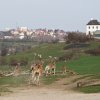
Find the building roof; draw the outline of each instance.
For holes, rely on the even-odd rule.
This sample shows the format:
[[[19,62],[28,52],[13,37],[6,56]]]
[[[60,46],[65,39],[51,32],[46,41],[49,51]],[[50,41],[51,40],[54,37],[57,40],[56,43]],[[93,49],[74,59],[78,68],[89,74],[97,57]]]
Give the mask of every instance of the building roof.
[[[9,31],[0,31],[0,35],[5,36],[12,36],[11,32]]]
[[[3,31],[0,31],[0,37],[4,37]]]
[[[87,25],[100,25],[100,21],[99,23],[98,20],[93,20],[95,19],[91,20],[90,20]]]

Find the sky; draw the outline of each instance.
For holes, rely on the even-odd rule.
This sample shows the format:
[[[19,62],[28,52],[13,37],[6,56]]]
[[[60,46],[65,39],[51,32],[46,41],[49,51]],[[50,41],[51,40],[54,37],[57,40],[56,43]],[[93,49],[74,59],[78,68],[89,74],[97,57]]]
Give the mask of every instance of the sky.
[[[86,26],[86,25],[91,18],[98,19],[96,20],[100,21],[100,0],[0,0],[0,30],[7,28],[14,28],[26,26],[27,27],[30,29],[44,28],[51,29],[62,29],[66,31],[80,31],[85,32]]]

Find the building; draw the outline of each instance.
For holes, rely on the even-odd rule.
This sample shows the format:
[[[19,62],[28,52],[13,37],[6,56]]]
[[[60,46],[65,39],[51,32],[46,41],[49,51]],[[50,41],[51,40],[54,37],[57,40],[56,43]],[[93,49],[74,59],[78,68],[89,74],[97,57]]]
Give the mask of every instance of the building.
[[[27,32],[28,30],[28,28],[26,27],[21,27],[18,29],[22,32]]]
[[[100,39],[100,30],[98,30],[94,32],[94,38],[96,39]]]
[[[0,31],[0,40],[4,39],[4,36],[3,31]]]
[[[99,21],[95,19],[91,19],[86,26],[86,35],[94,35],[94,33],[98,30],[100,30],[100,22]]]
[[[0,39],[13,39],[13,37],[10,31],[0,31]]]

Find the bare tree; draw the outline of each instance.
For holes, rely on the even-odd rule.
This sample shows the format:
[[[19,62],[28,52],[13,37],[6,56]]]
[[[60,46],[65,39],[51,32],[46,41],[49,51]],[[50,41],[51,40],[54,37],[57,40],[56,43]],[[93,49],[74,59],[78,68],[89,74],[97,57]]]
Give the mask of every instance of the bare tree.
[[[89,37],[87,36],[83,33],[79,32],[70,32],[67,34],[69,35],[65,37],[66,43],[83,43],[89,41]]]

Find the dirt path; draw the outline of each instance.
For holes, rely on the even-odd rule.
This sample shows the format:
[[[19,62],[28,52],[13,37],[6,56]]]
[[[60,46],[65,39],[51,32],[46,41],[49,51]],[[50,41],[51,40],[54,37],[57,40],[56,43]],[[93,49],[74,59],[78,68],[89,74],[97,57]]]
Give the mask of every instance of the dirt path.
[[[12,94],[4,96],[2,96],[1,95],[0,100],[57,100],[55,99],[60,100],[100,100],[100,94],[88,94],[76,93],[69,91],[64,91],[57,89],[48,89],[43,87],[41,88],[30,88],[19,90],[18,90]]]
[[[34,86],[28,86],[21,88],[15,88],[17,89],[12,88],[13,92],[14,91],[13,93],[2,96],[0,96],[0,100],[57,100],[55,99],[60,100],[100,100],[100,93],[94,94],[87,94],[76,92],[70,89],[76,86],[76,85],[75,81],[73,84],[72,80],[73,80],[79,77],[80,76],[73,76],[70,78],[64,78],[58,81],[54,82],[54,83],[47,86],[42,85],[38,87]]]

